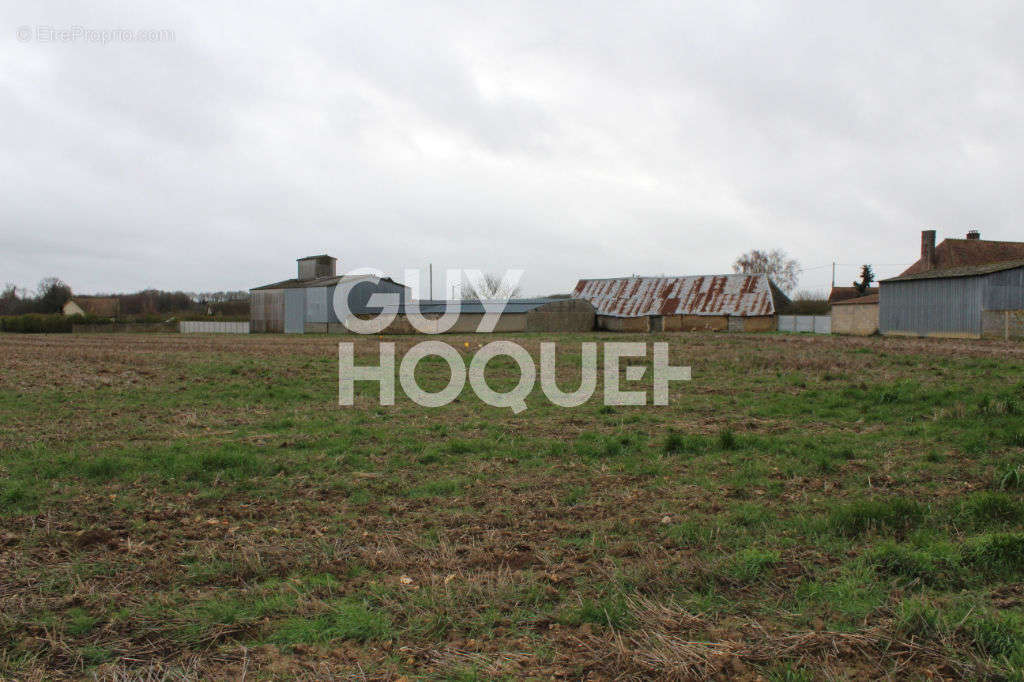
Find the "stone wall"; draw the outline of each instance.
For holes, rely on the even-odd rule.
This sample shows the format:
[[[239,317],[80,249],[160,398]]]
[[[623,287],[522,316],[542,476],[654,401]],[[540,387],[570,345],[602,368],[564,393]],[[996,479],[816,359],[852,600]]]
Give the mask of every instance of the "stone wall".
[[[662,317],[662,331],[670,332],[677,331],[726,331],[728,327],[728,318],[724,316],[678,315],[667,315]]]
[[[742,330],[746,332],[768,332],[777,330],[777,320],[775,316],[751,316],[738,318],[742,321]]]
[[[879,327],[879,303],[871,304],[849,304],[835,305],[831,307],[832,327],[832,333],[839,334],[867,336],[877,334]]]
[[[984,310],[982,314],[982,338],[1009,339],[1024,339],[1024,310]]]
[[[599,330],[620,332],[641,333],[645,333],[651,331],[650,324],[650,318],[646,316],[628,318],[599,315],[597,317],[597,327]]]

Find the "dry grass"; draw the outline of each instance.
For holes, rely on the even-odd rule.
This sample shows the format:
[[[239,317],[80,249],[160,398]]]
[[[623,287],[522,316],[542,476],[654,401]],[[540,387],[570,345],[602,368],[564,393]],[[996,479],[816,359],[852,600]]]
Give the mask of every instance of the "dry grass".
[[[1014,621],[997,619],[1022,612],[1012,556],[1000,575],[956,564],[960,549],[993,533],[1021,534],[1019,489],[1001,483],[1024,457],[1012,377],[1022,376],[1024,348],[1018,344],[726,334],[668,334],[673,360],[694,366],[694,383],[674,388],[670,407],[554,409],[538,401],[520,416],[485,407],[468,395],[438,411],[423,410],[404,399],[384,410],[366,393],[348,410],[336,406],[336,339],[311,337],[0,336],[0,667],[0,679],[345,679],[546,677],[577,679],[760,679],[782,664],[814,678],[949,678],[1010,676]],[[570,388],[577,371],[572,346],[595,337],[519,337],[531,353],[553,338],[564,354],[558,377]],[[898,614],[914,598],[950,621],[909,631]],[[998,489],[998,518],[964,517],[965,499]],[[359,362],[373,362],[377,339],[356,339]],[[894,537],[899,544],[881,571],[872,558]],[[458,349],[490,338],[444,337]],[[420,339],[397,338],[400,354]]]

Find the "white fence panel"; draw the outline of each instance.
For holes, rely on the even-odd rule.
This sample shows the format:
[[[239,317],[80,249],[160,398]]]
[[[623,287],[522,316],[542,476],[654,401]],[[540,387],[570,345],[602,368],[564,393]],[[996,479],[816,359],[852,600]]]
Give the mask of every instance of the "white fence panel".
[[[238,334],[246,334],[250,333],[250,326],[249,322],[228,322],[206,321],[181,321],[179,324],[179,333],[215,333]]]
[[[827,334],[831,334],[831,317],[826,315],[780,315],[778,318],[778,331],[783,332],[808,333]]]

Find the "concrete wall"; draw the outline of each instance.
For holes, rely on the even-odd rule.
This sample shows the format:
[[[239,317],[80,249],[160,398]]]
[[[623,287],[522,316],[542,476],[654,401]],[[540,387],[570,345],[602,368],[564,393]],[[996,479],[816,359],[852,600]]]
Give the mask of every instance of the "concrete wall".
[[[250,332],[250,323],[244,322],[204,321],[181,321],[179,324],[179,332],[183,334],[192,333],[214,333],[247,334]]]
[[[851,304],[835,305],[831,307],[832,327],[832,333],[839,334],[865,336],[877,334],[879,325],[879,303],[869,304]]]
[[[777,321],[777,329],[781,332],[830,334],[832,330],[832,323],[830,315],[779,315]]]
[[[982,312],[982,337],[1000,339],[1024,339],[1024,310],[987,310]]]

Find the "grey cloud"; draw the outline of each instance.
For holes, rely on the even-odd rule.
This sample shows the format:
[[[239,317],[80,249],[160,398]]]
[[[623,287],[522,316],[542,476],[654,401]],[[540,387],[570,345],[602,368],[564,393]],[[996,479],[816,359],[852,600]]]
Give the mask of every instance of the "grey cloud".
[[[295,256],[330,250],[347,266],[379,266],[399,275],[406,266],[525,267],[527,292],[566,291],[578,276],[726,272],[736,254],[757,246],[786,248],[810,268],[838,261],[896,264],[914,260],[919,229],[937,226],[944,235],[959,235],[975,224],[990,238],[1024,239],[1019,230],[1024,52],[1017,34],[1024,12],[1017,4],[624,3],[340,3],[302,8],[200,3],[175,7],[146,2],[100,10],[67,3],[9,6],[0,12],[1,126],[0,279],[31,285],[44,275],[59,274],[80,291],[167,287],[193,289],[241,288],[290,275]],[[39,24],[174,29],[175,41],[159,44],[61,45],[17,42],[16,27]],[[806,273],[802,286],[820,288],[832,274],[827,267]]]

